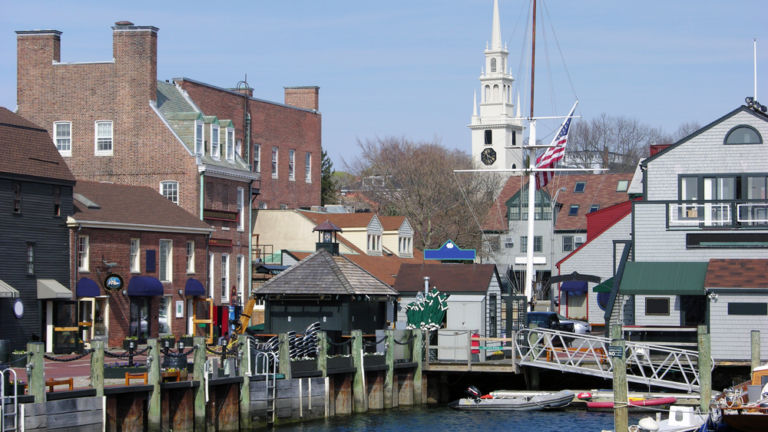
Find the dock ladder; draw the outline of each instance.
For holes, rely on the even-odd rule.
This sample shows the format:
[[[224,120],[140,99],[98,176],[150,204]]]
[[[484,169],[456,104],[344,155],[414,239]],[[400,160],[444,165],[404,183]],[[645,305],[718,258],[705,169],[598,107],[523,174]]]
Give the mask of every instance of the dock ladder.
[[[19,422],[18,415],[19,411],[18,400],[18,378],[16,372],[12,369],[8,368],[0,371],[0,432],[17,432],[19,429]],[[6,396],[6,388],[5,390],[6,377],[13,377],[13,390],[10,395]]]
[[[273,425],[276,418],[276,384],[278,357],[274,352],[257,350],[253,347],[252,348],[256,353],[254,365],[252,367],[256,370],[251,372],[260,375],[264,377],[265,385],[266,414],[265,416],[268,425]]]

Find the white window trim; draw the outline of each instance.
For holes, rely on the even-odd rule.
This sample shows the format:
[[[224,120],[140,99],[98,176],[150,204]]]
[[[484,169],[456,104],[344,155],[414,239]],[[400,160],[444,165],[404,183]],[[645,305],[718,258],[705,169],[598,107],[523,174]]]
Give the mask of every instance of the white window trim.
[[[278,148],[274,146],[272,148],[272,172],[271,177],[274,179],[278,179],[279,161],[279,148]]]
[[[236,268],[237,276],[236,274],[237,282],[237,293],[238,299],[244,303],[245,300],[244,295],[245,268],[244,267],[245,260],[243,255],[237,255],[237,270]]]
[[[289,181],[295,181],[295,155],[296,153],[294,149],[290,149],[289,152],[289,160],[288,173]]]
[[[115,140],[114,135],[114,125],[113,121],[109,120],[96,120],[94,123],[94,156],[112,156],[114,151]],[[99,139],[98,132],[98,127],[100,123],[109,123],[111,126],[111,141],[110,150],[98,150],[98,140]]]
[[[212,300],[214,298],[215,291],[215,277],[214,279],[215,274],[214,270],[215,264],[215,253],[209,253],[208,258],[208,262],[209,270],[208,268],[209,276],[208,274],[209,296]]]
[[[188,274],[195,274],[195,240],[188,240],[186,243],[187,247],[186,251],[186,255],[187,263],[186,270]]]
[[[211,157],[216,160],[220,160],[221,152],[220,148],[221,144],[220,139],[220,130],[219,125],[211,124],[210,132],[211,136]],[[214,138],[215,140],[215,149],[214,146]]]
[[[222,285],[221,302],[229,302],[229,296],[230,274],[230,269],[229,254],[221,254],[221,274],[220,281]]]
[[[199,121],[195,121],[194,130],[194,135],[195,155],[204,155],[204,126],[203,122]]]
[[[79,235],[78,238],[77,250],[78,258],[81,256],[80,245],[83,244],[84,246],[82,256],[82,263],[78,267],[78,271],[85,272],[89,272],[89,235]]]
[[[174,180],[165,180],[160,182],[159,189],[159,193],[167,199],[175,204],[179,205],[180,201],[179,186],[179,182]],[[175,185],[176,190],[175,191],[176,196],[176,200],[172,200],[165,195],[164,186],[167,185],[171,185]]]
[[[259,173],[261,172],[261,168],[260,164],[261,160],[261,144],[254,144],[254,172]]]
[[[312,163],[311,152],[306,152],[305,157],[305,183],[312,183],[311,174],[312,167]]]
[[[53,137],[54,143],[61,156],[66,157],[72,157],[72,121],[57,121],[52,125],[54,125],[53,130]],[[69,150],[63,150],[59,149],[58,142],[59,137],[58,136],[58,126],[63,124],[69,125]]]
[[[234,128],[228,127],[226,130],[226,154],[227,160],[231,162],[234,161],[234,157],[235,149],[234,150],[235,143]]]
[[[130,264],[130,273],[141,273],[141,264],[140,266],[141,261],[140,257],[141,255],[140,240],[139,238],[131,238],[130,243],[131,253],[133,250],[133,246],[135,242],[136,248],[136,255],[129,257],[131,261]]]
[[[245,231],[245,220],[246,212],[244,188],[239,186],[237,189],[237,202],[239,215],[238,216],[238,225],[237,230],[241,232]]]
[[[173,282],[173,241],[170,239],[159,239],[158,256],[158,276],[161,282]],[[159,262],[162,257],[162,245],[165,241],[169,246],[167,259],[166,266],[166,279],[163,279],[160,273],[162,267]]]

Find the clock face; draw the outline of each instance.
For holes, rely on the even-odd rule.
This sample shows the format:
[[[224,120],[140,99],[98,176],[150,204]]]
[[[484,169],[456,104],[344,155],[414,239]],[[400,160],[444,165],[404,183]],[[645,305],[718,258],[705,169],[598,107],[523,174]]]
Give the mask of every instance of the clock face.
[[[496,160],[496,151],[491,148],[487,148],[482,151],[481,156],[481,161],[486,165],[492,165]]]

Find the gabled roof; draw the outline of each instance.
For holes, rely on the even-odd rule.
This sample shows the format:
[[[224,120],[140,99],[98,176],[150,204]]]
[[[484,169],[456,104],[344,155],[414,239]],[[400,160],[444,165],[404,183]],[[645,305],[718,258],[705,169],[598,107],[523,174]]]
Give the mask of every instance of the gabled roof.
[[[766,114],[758,112],[744,105],[743,105],[713,121],[707,125],[699,129],[687,136],[659,151],[640,163],[644,166],[658,158],[682,144],[690,140],[713,127],[717,124],[735,115],[740,112],[746,112],[764,121],[768,121],[768,117]]]
[[[614,174],[580,174],[556,175],[543,190],[552,198],[557,193],[557,203],[562,204],[557,215],[555,231],[585,231],[587,227],[586,215],[593,204],[603,208],[625,201],[627,197],[627,191],[616,191],[619,180],[629,182],[632,178],[633,173],[616,173]],[[528,178],[524,176],[510,176],[488,213],[483,226],[483,231],[497,231],[506,232],[508,228],[507,202],[522,191],[527,191]],[[577,216],[569,216],[569,210],[572,205],[579,205]],[[576,183],[585,183],[584,192],[575,192]],[[566,190],[557,192],[561,187]],[[527,195],[522,197],[527,201]]]
[[[395,283],[395,289],[400,293],[424,291],[424,277],[428,275],[430,288],[434,286],[441,292],[453,293],[462,292],[487,292],[492,279],[497,278],[500,288],[501,285],[495,264],[402,264]]]
[[[255,291],[256,295],[278,294],[289,295],[397,295],[398,293],[389,286],[344,256],[334,256],[322,249],[303,259],[298,263],[275,276]]]
[[[768,259],[710,259],[708,266],[704,287],[707,288],[768,288]]]
[[[402,265],[407,264],[418,264],[424,262],[422,251],[414,249],[413,254],[413,258],[406,258],[393,255],[372,256],[362,253],[343,255],[348,259],[356,264],[385,283],[390,286],[394,286],[397,275]],[[304,252],[288,251],[288,253],[297,259],[304,259],[312,253]],[[339,240],[341,243],[341,235],[339,235]]]
[[[91,225],[107,228],[112,227],[119,229],[123,226],[133,225],[135,230],[143,227],[156,231],[162,231],[166,229],[170,231],[186,231],[206,233],[212,231],[211,227],[149,187],[135,186],[79,180],[74,189],[74,213],[71,217],[73,223]]]
[[[0,148],[4,154],[0,161],[0,174],[21,175],[74,183],[75,179],[56,148],[47,131],[5,108],[0,107]]]

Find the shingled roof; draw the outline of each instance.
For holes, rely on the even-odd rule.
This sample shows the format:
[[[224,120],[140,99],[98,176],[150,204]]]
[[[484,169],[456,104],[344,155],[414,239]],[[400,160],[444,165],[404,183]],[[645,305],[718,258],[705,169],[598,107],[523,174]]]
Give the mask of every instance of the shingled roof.
[[[424,277],[428,275],[430,287],[435,286],[441,292],[453,293],[462,292],[487,292],[493,276],[498,278],[495,264],[402,264],[395,283],[395,289],[399,292],[417,292],[424,289]]]
[[[708,264],[704,288],[768,288],[768,259],[710,259]]]
[[[72,218],[79,223],[92,222],[143,226],[157,230],[161,227],[180,229],[188,229],[193,232],[200,231],[211,232],[212,228],[207,224],[161,195],[155,190],[148,187],[95,182],[79,180],[74,189],[74,213]]]
[[[586,231],[587,227],[586,215],[592,205],[598,205],[601,209],[628,200],[627,190],[617,191],[618,181],[631,181],[633,173],[618,173],[614,174],[580,174],[556,175],[544,189],[550,197],[554,196],[558,189],[566,188],[557,195],[557,202],[561,204],[556,223],[555,230],[570,231]],[[526,176],[511,176],[505,184],[487,215],[483,225],[483,231],[508,231],[508,215],[506,203],[518,193],[528,181]],[[569,216],[569,210],[572,205],[579,205],[578,214],[574,216]],[[583,192],[575,192],[576,183],[585,183]]]
[[[62,157],[57,150],[47,131],[5,108],[0,107],[0,148],[3,152],[3,156],[0,160],[0,173],[5,174],[22,175],[48,179],[52,179],[74,183],[75,179]]]
[[[389,231],[398,230],[405,220],[405,216],[382,216],[375,213],[329,213],[303,210],[299,210],[300,213],[311,220],[317,225],[325,221],[329,221],[335,225],[343,229],[348,228],[364,228],[368,226],[374,215],[378,218],[384,230]]]
[[[284,271],[268,281],[254,292],[258,295],[277,294],[290,295],[396,295],[399,294],[385,283],[363,269],[344,256],[334,256],[322,249],[305,258],[298,263]]]

